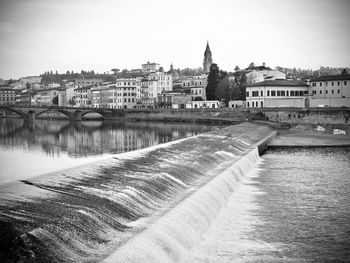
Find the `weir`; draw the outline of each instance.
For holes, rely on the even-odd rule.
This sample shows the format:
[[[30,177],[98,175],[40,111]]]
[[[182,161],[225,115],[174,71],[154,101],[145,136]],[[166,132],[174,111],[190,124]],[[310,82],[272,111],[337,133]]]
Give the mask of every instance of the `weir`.
[[[2,256],[3,260],[66,261],[94,262],[98,261],[113,262],[177,262],[196,243],[210,226],[230,196],[240,184],[240,180],[246,176],[256,164],[259,158],[259,150],[263,150],[265,142],[276,133],[269,127],[250,123],[243,123],[189,138],[132,152],[124,153],[92,164],[63,171],[0,187],[0,213]]]

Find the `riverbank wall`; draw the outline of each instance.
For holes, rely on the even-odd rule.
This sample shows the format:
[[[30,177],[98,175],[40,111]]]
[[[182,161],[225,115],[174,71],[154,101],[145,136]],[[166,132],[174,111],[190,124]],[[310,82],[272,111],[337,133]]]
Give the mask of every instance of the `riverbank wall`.
[[[106,114],[101,115],[102,109],[97,109],[100,113],[94,111],[94,109],[87,108],[83,110],[91,110],[91,112],[83,116],[83,120],[96,120],[100,119],[113,120],[142,121],[184,122],[213,123],[218,123],[235,124],[247,121],[261,120],[266,121],[289,124],[290,126],[303,125],[309,125],[313,127],[320,125],[350,125],[350,108],[342,108],[237,108],[197,109],[120,109],[111,111],[106,109]],[[63,119],[68,117],[58,112],[54,109],[46,113],[40,115],[40,118],[55,119]],[[13,117],[19,115],[8,113],[0,116],[7,117]]]

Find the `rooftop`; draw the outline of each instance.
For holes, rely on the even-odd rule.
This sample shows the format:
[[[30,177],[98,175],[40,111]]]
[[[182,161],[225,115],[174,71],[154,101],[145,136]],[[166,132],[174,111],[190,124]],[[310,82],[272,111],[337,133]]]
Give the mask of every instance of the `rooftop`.
[[[312,79],[311,82],[322,81],[331,81],[346,80],[350,80],[350,74],[345,74],[347,75],[336,75],[322,76]]]
[[[249,84],[245,85],[248,87],[252,87],[269,86],[286,86],[291,87],[296,86],[300,87],[300,86],[304,87],[308,87],[308,85],[303,82],[295,80],[279,79],[275,79],[277,80],[267,80],[260,82]]]

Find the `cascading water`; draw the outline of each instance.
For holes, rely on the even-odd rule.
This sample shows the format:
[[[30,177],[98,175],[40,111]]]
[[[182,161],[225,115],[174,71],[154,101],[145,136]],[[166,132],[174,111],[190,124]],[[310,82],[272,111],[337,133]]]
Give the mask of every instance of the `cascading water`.
[[[18,260],[49,261],[69,261],[92,262],[106,260],[106,262],[174,262],[182,259],[207,230],[245,176],[254,168],[259,159],[257,146],[262,140],[271,135],[271,128],[250,124],[243,126],[238,125],[190,138],[134,152],[119,154],[114,157],[85,166],[54,173],[0,188],[0,222],[2,238],[1,243],[6,245],[6,255],[2,255],[2,259],[12,261]]]
[[[203,235],[208,229],[235,190],[240,184],[241,179],[245,177],[256,165],[259,159],[258,151],[254,148],[251,152],[219,174],[209,182],[200,188],[174,207],[145,230],[134,238],[105,260],[104,262],[177,262],[183,260],[190,252],[191,248],[200,242]],[[232,156],[230,152],[221,151],[218,155],[223,155]]]

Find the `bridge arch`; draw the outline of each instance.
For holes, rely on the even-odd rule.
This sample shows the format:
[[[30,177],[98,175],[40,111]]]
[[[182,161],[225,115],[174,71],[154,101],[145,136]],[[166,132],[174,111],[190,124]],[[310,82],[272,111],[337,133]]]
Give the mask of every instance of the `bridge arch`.
[[[4,107],[3,110],[6,110],[17,114],[23,118],[23,119],[27,120],[29,119],[29,115],[22,111],[14,108],[8,107]]]
[[[35,118],[36,118],[45,113],[50,112],[57,112],[61,113],[66,116],[70,119],[73,119],[74,118],[74,114],[66,110],[62,109],[54,108],[50,108],[52,109],[46,109],[35,114]]]
[[[106,116],[106,111],[104,110],[94,109],[92,109],[85,112],[82,112],[81,116],[82,118],[86,115],[90,113],[96,113],[100,114],[103,119],[107,118],[106,117],[105,114]]]

